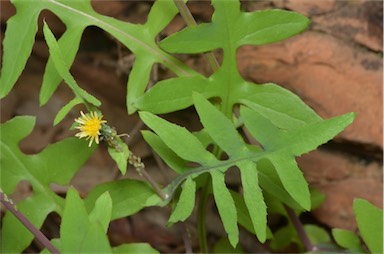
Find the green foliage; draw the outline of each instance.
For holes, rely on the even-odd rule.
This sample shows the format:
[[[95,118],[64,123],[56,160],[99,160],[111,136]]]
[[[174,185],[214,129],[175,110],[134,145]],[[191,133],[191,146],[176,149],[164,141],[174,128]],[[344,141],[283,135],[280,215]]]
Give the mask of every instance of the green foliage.
[[[1,187],[5,193],[9,195],[14,192],[17,185],[20,181],[27,181],[33,187],[33,192],[31,196],[17,204],[18,209],[25,214],[28,218],[35,226],[40,227],[43,223],[47,215],[53,211],[61,215],[63,211],[64,203],[62,198],[51,190],[49,184],[54,183],[61,185],[67,185],[80,167],[89,157],[95,148],[88,148],[84,142],[75,138],[70,138],[48,146],[43,151],[38,154],[32,155],[25,155],[18,147],[19,142],[31,132],[35,123],[35,117],[21,116],[23,117],[16,117],[1,125],[1,133],[0,137],[1,151]],[[7,212],[2,223],[2,250],[5,252],[20,252],[26,248],[33,239],[33,235],[12,215]],[[58,158],[60,158],[61,163],[57,163]]]
[[[135,60],[127,84],[126,106],[129,114],[139,111],[140,118],[152,131],[142,131],[144,139],[178,175],[164,190],[167,198],[163,202],[147,183],[135,180],[120,180],[97,185],[83,201],[74,189],[70,188],[65,201],[49,189],[49,183],[68,185],[72,177],[97,146],[88,149],[85,141],[72,138],[50,145],[39,154],[26,156],[18,149],[18,143],[31,132],[34,124],[34,117],[16,117],[1,126],[1,146],[2,190],[10,195],[20,181],[26,180],[33,186],[33,195],[16,205],[39,228],[52,210],[62,216],[61,239],[52,240],[62,252],[102,252],[130,253],[141,252],[158,253],[147,244],[132,244],[110,248],[106,234],[110,220],[132,215],[145,207],[166,204],[175,199],[169,224],[184,221],[190,216],[195,204],[195,194],[200,188],[199,175],[206,174],[210,176],[213,196],[230,244],[226,240],[217,244],[216,250],[234,249],[239,241],[238,224],[253,232],[262,243],[272,236],[267,224],[267,204],[283,212],[285,204],[299,212],[311,209],[311,197],[307,183],[294,158],[315,149],[330,140],[352,122],[355,115],[351,113],[324,120],[294,94],[272,83],[256,84],[244,80],[237,67],[236,52],[243,45],[260,45],[281,41],[301,32],[309,25],[309,19],[300,14],[282,10],[268,10],[249,13],[240,11],[240,1],[211,1],[215,10],[211,22],[184,29],[157,43],[155,39],[178,13],[173,1],[155,1],[145,24],[133,24],[102,15],[94,11],[89,0],[80,1],[46,0],[34,2],[13,0],[17,13],[8,20],[4,41],[3,65],[0,80],[0,99],[10,92],[21,73],[31,52],[37,29],[37,18],[42,10],[46,9],[57,15],[67,27],[58,41],[45,21],[43,30],[50,54],[45,71],[39,99],[41,105],[46,104],[63,79],[71,89],[75,97],[59,110],[53,123],[58,124],[77,104],[84,104],[90,111],[101,105],[100,101],[79,86],[69,71],[77,52],[83,32],[88,26],[97,26],[113,36],[134,54]],[[202,76],[174,57],[170,53],[201,53],[222,48],[224,57],[221,67],[209,77]],[[32,235],[8,212],[3,221],[3,252],[22,252],[32,240]],[[197,133],[191,133],[185,128],[166,121],[155,114],[173,112],[194,105],[204,129]],[[128,146],[115,134],[107,138],[109,154],[116,162],[121,172],[125,174],[130,153]],[[362,234],[371,250],[378,250],[377,243],[369,231],[376,226],[362,214],[372,211],[357,201],[355,209]],[[175,78],[160,81],[147,91],[151,69],[155,63],[160,63],[175,73]],[[237,193],[227,187],[225,180],[226,170],[234,166],[240,171],[242,192]],[[292,227],[285,227],[275,234],[275,245],[280,248],[293,239]],[[329,240],[319,228],[307,226],[307,230],[313,241],[325,242]],[[239,127],[246,128],[259,145],[253,145],[245,141],[238,131]],[[336,231],[336,238],[343,244],[346,235]],[[211,143],[214,148],[212,152],[206,149]],[[234,108],[240,109],[238,114],[234,114]],[[229,159],[221,159],[224,152]],[[63,163],[56,164],[59,157]]]
[[[364,251],[362,250],[360,241],[357,235],[350,231],[341,229],[332,229],[332,235],[338,245],[348,250],[353,253],[364,253]]]
[[[171,1],[156,1],[152,8],[147,21],[144,25],[127,23],[98,13],[93,10],[90,0],[80,1],[51,1],[45,0],[34,3],[18,0],[11,1],[16,6],[17,14],[9,19],[7,23],[7,28],[4,40],[4,50],[2,74],[0,80],[1,85],[0,92],[0,98],[4,97],[9,93],[23,69],[31,52],[37,28],[37,17],[44,8],[53,12],[63,21],[67,28],[56,44],[64,53],[59,61],[55,60],[50,55],[45,72],[40,97],[40,102],[43,106],[52,95],[63,78],[68,82],[62,70],[56,69],[58,65],[70,67],[74,59],[79,46],[82,34],[87,26],[96,26],[111,34],[134,54],[136,58],[128,83],[127,105],[131,106],[134,98],[143,94],[150,76],[150,71],[154,63],[162,63],[178,75],[189,76],[195,72],[174,57],[161,50],[155,42],[155,38],[158,34],[173,18],[177,13],[177,9]],[[44,35],[49,38],[47,42],[51,47],[53,41],[46,27]],[[130,112],[134,112],[136,108],[130,108]]]
[[[185,180],[190,177],[194,178],[200,174],[209,172],[212,176],[213,190],[215,200],[231,243],[235,246],[237,242],[236,210],[234,202],[225,186],[223,173],[232,166],[239,166],[241,174],[245,201],[251,216],[255,231],[260,241],[266,241],[266,208],[261,191],[258,185],[258,177],[257,162],[266,158],[274,167],[280,179],[267,179],[271,181],[281,181],[284,188],[282,192],[286,191],[304,210],[310,210],[310,197],[307,184],[296,164],[294,156],[300,155],[327,141],[347,126],[353,119],[353,114],[349,114],[339,117],[307,125],[296,130],[288,131],[282,131],[256,112],[246,107],[241,107],[240,114],[251,133],[263,146],[264,150],[250,148],[242,139],[228,118],[200,95],[194,93],[194,99],[196,110],[205,129],[215,143],[219,145],[228,155],[229,159],[223,161],[215,159],[214,155],[208,152],[200,141],[191,133],[184,128],[170,123],[148,112],[140,112],[140,116],[146,125],[152,129],[171,150],[183,160],[199,163],[202,166],[195,168],[183,169],[181,174],[165,190],[169,196],[173,195],[178,186]],[[311,135],[315,135],[310,140],[297,138],[298,134],[304,138]],[[188,154],[187,150],[194,151]],[[271,139],[262,138],[266,136]]]
[[[85,200],[85,204],[89,212],[99,197],[99,196],[107,190],[112,200],[113,205],[111,218],[116,219],[128,216],[134,214],[140,210],[147,206],[156,205],[153,203],[148,203],[147,200],[155,194],[152,188],[146,183],[141,181],[129,179],[124,179],[111,182],[100,184],[94,187],[88,194]]]
[[[361,235],[364,241],[367,245],[369,249],[372,253],[383,253],[383,210],[376,207],[367,201],[360,199],[356,199],[353,206],[356,219]]]
[[[146,253],[159,253],[147,244],[125,244],[112,248],[111,247],[108,240],[107,231],[112,214],[112,199],[108,192],[105,192],[98,197],[93,208],[89,214],[87,211],[85,205],[74,188],[70,188],[67,193],[60,230],[60,234],[61,238],[53,241],[61,253],[137,253],[143,251]]]
[[[184,221],[189,217],[193,210],[195,202],[194,195],[194,194],[196,190],[196,185],[194,181],[190,178],[187,178],[182,187],[183,187],[181,194],[177,204],[174,210],[169,219],[169,222],[172,223],[179,221]]]
[[[62,51],[61,51],[57,42],[48,26],[46,22],[44,22],[44,27],[43,29],[46,41],[49,47],[49,52],[56,69],[60,75],[65,81],[74,93],[77,99],[81,99],[81,102],[85,104],[90,103],[96,106],[100,106],[101,102],[97,99],[79,87],[69,71],[69,67],[66,65]],[[74,105],[73,100],[72,99],[72,103],[66,105]]]
[[[72,187],[67,193],[66,203],[64,208],[60,230],[61,242],[61,252],[66,253],[83,253],[87,252],[98,253],[111,253],[111,249],[109,243],[106,232],[110,219],[112,207],[112,200],[107,192],[100,196],[96,203],[94,208],[89,216],[83,203],[83,202],[76,191]]]
[[[223,238],[216,242],[213,248],[212,253],[244,253],[244,251],[241,246],[238,245],[236,248],[233,248],[227,238]]]

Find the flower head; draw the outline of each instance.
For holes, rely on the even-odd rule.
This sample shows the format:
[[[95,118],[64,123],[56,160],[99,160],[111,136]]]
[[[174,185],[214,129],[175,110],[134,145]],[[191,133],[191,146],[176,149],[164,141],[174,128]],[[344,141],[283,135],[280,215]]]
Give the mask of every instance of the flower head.
[[[75,128],[80,130],[81,131],[74,136],[81,138],[86,137],[87,137],[86,140],[90,139],[89,146],[90,147],[94,139],[97,144],[99,144],[99,140],[100,130],[102,126],[102,124],[108,122],[102,119],[103,116],[97,112],[96,111],[85,114],[81,111],[81,115],[80,117],[75,119],[75,120],[79,125]]]

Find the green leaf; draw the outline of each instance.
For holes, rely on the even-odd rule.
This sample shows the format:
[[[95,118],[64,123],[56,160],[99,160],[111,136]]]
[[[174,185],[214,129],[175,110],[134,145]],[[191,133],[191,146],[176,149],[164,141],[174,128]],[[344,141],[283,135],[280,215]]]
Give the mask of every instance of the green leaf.
[[[312,244],[316,245],[317,244],[321,244],[328,243],[331,241],[330,237],[328,233],[325,229],[320,227],[316,225],[312,225],[306,224],[308,225],[304,225],[304,229],[308,236]]]
[[[242,139],[237,131],[233,127],[233,123],[200,94],[194,93],[193,98],[195,105],[197,111],[199,115],[201,123],[203,124],[207,132],[211,137],[228,155],[233,156],[241,154],[246,150],[247,150]]]
[[[177,156],[161,139],[159,139],[161,138],[152,132],[143,130],[142,133],[144,139],[155,151],[169,167],[179,174],[185,171],[186,167],[186,161]]]
[[[154,254],[159,254],[159,251],[158,251],[153,248],[147,243],[132,243],[128,244],[123,244],[119,246],[112,248],[113,253],[117,253],[126,254],[130,253],[135,254],[139,253]]]
[[[239,232],[237,224],[237,216],[235,204],[229,191],[226,187],[225,183],[224,174],[219,171],[215,170],[210,172],[212,178],[212,182],[213,192],[218,211],[223,222],[224,228],[228,235],[229,240],[232,246],[235,248],[239,240]]]
[[[147,206],[146,204],[147,200],[155,194],[154,190],[146,183],[142,181],[135,180],[129,179],[124,179],[111,182],[100,184],[94,187],[88,194],[85,200],[85,204],[89,212],[91,210],[99,196],[107,190],[112,200],[112,213],[111,218],[116,219],[128,216],[134,214]]]
[[[67,23],[67,30],[62,34],[60,38],[57,42],[59,48],[62,52],[66,52],[62,56],[66,66],[70,66],[73,62],[80,44],[82,34],[85,28],[84,26],[80,26],[76,24]],[[41,106],[46,104],[60,83],[64,78],[59,74],[53,61],[52,56],[49,56],[47,64],[44,73],[42,85],[39,97],[40,103]]]
[[[113,160],[115,161],[122,175],[125,175],[127,168],[127,164],[130,153],[131,153],[127,145],[120,137],[116,136],[112,138],[114,143],[115,143],[115,147],[111,146],[108,146],[108,152]]]
[[[243,248],[239,245],[238,244],[236,248],[233,248],[227,238],[222,238],[218,241],[217,241],[213,247],[213,249],[212,253],[244,253],[244,252]]]
[[[247,206],[254,229],[258,238],[260,242],[264,243],[266,239],[267,223],[267,209],[262,192],[258,182],[258,174],[255,163],[247,161],[243,161],[236,164],[240,168],[241,176],[241,183],[242,181],[244,199]]]
[[[186,178],[188,179],[184,182],[183,188],[176,206],[170,217],[168,221],[168,223],[174,223],[180,221],[184,221],[189,217],[193,210],[195,203],[195,197],[196,185],[194,181],[190,178]]]
[[[0,81],[0,99],[5,97],[10,92],[24,68],[28,58],[32,51],[33,44],[37,30],[37,20],[41,10],[40,7],[42,2],[34,3],[35,8],[31,9],[26,5],[19,2],[14,2],[14,4],[18,12],[7,21],[7,27],[4,38],[3,45],[3,57]]]
[[[284,187],[287,191],[298,204],[307,211],[311,209],[310,194],[308,187],[308,184],[305,179],[302,172],[298,167],[296,161],[293,159],[288,157],[284,157],[281,155],[276,155],[268,157],[275,168]]]
[[[63,253],[111,253],[112,251],[109,245],[108,238],[101,224],[97,223],[91,223],[84,205],[75,189],[70,188],[67,193],[65,207],[63,212],[62,221],[60,229],[60,233]],[[91,219],[95,219],[94,214]],[[94,209],[100,209],[98,206]]]
[[[284,187],[293,198],[306,210],[310,210],[310,193],[306,182],[301,172],[298,167],[294,157],[315,149],[320,145],[328,141],[340,132],[353,121],[354,117],[353,113],[318,122],[313,122],[289,131],[278,128],[272,122],[260,115],[255,111],[245,107],[241,107],[240,113],[243,118],[245,125],[255,139],[258,140],[266,152],[265,158],[270,160],[279,176]]]
[[[6,213],[2,220],[2,230],[1,234],[2,236],[0,249],[2,253],[21,253],[32,241],[34,237],[28,229],[10,212],[6,212]],[[55,210],[55,204],[46,200],[47,196],[40,194],[35,194],[33,196],[19,202],[18,202],[16,206],[18,210],[22,212],[35,227],[39,228],[43,225],[44,221],[48,214]],[[3,177],[3,171],[1,174],[3,183],[7,178]]]
[[[79,87],[74,79],[70,73],[65,61],[61,50],[53,34],[49,28],[46,22],[44,20],[44,26],[43,30],[46,41],[49,47],[49,52],[56,69],[61,76],[66,82],[72,90],[76,96],[96,106],[100,106],[101,102],[93,96],[89,94],[84,90]]]
[[[128,109],[128,113],[133,114],[136,110],[136,106],[133,102],[144,93],[147,85],[150,78],[150,74],[152,69],[152,65],[154,64],[154,60],[150,55],[146,55],[136,60],[132,67],[127,85],[126,105]]]
[[[292,226],[286,226],[279,229],[275,232],[274,231],[274,236],[269,245],[269,247],[273,250],[280,250],[286,248],[294,239],[296,234]]]
[[[257,167],[259,174],[259,181],[260,185],[264,191],[272,195],[273,197],[287,205],[296,210],[302,210],[302,208],[289,194],[282,184],[280,179],[273,165],[268,159],[263,159],[257,162]]]
[[[188,77],[174,78],[160,81],[154,86],[148,90],[145,94],[140,97],[134,102],[134,106],[142,110],[149,111],[156,114],[166,113],[178,110],[183,109],[193,104],[192,95],[193,92],[197,92],[208,95],[210,94],[209,87],[210,89],[208,80],[201,76],[194,76],[192,77]]]
[[[67,185],[80,167],[90,156],[93,152],[95,148],[89,148],[85,142],[76,138],[69,138],[54,144],[47,146],[43,151],[38,154],[32,155],[26,155],[20,151],[19,146],[20,141],[24,138],[32,131],[35,121],[33,117],[24,116],[22,117],[16,117],[1,125],[0,130],[1,134],[0,139],[1,156],[0,163],[2,180],[0,184],[2,188],[7,195],[11,195],[20,181],[25,180],[32,186],[33,191],[31,196],[17,204],[18,209],[25,214],[30,221],[37,227],[40,228],[46,217],[50,212],[54,211],[61,215],[63,208],[63,201],[61,197],[52,191],[49,184],[54,183],[61,185]],[[22,224],[11,215],[9,214],[4,218],[2,226],[2,250],[5,252],[21,252],[29,245],[33,238],[33,236]],[[56,162],[60,159],[60,163]]]
[[[257,85],[247,82],[241,87],[238,101],[255,111],[272,122],[276,127],[289,130],[298,128],[308,123],[313,123],[322,120],[317,114],[296,95],[289,91],[273,83],[269,83],[261,85]]]
[[[286,119],[291,119],[287,124],[294,124],[293,119],[297,120],[295,124],[300,124],[320,118],[296,96],[286,90],[270,84],[263,86],[258,86],[244,80],[238,71],[236,60],[236,54],[237,48],[245,44],[258,45],[279,41],[287,38],[302,31],[308,26],[309,20],[301,14],[282,10],[275,10],[257,11],[252,13],[240,12],[240,1],[213,1],[215,11],[211,23],[204,23],[193,27],[189,27],[166,38],[159,45],[166,50],[173,53],[202,53],[222,47],[224,57],[221,68],[208,78],[200,76],[186,76],[165,80],[160,82],[137,100],[134,104],[137,108],[155,113],[166,113],[186,108],[192,104],[191,96],[194,91],[200,93],[206,98],[220,98],[221,108],[226,110],[226,115],[231,112],[234,104],[245,104],[256,107],[265,116],[271,116],[273,122],[278,121],[281,125],[285,126]]]
[[[288,11],[280,10],[267,10],[250,13],[241,12],[239,1],[217,1],[212,1],[215,10],[211,23],[204,23],[194,27],[189,27],[164,39],[161,43],[161,47],[170,52],[175,53],[198,53],[210,51],[217,48],[225,48],[229,47],[234,48],[244,45],[262,45],[283,40],[301,32],[308,26],[309,22],[308,18],[300,14]]]
[[[168,147],[174,151],[177,155],[186,160],[191,161],[197,162],[202,164],[216,162],[216,158],[204,148],[197,138],[186,129],[177,125],[168,122],[148,112],[140,112],[139,115],[143,122],[150,128],[155,131],[157,135],[161,138]]]
[[[251,218],[247,207],[244,200],[241,196],[241,195],[236,192],[230,190],[231,195],[235,203],[236,208],[237,212],[238,223],[247,230],[252,233],[256,235],[256,232]],[[270,239],[273,237],[271,232],[267,224],[267,238]]]
[[[76,97],[75,98],[70,101],[70,102],[60,109],[55,118],[53,124],[56,125],[64,119],[64,118],[70,111],[73,107],[83,102],[82,98]]]
[[[311,210],[315,210],[317,208],[323,203],[325,199],[325,195],[319,190],[315,189],[312,189],[310,190],[311,194],[311,203],[312,205]]]
[[[146,24],[133,24],[102,15],[93,10],[90,0],[78,1],[71,1],[43,0],[31,5],[29,1],[15,0],[11,2],[16,6],[16,14],[8,22],[4,44],[4,55],[1,79],[0,97],[4,97],[11,90],[25,65],[27,59],[31,52],[37,28],[37,18],[42,9],[47,9],[59,17],[66,27],[65,31],[58,42],[58,46],[65,54],[62,58],[64,66],[69,68],[74,59],[80,43],[81,35],[87,26],[96,26],[108,32],[135,54],[136,59],[145,59],[149,68],[156,62],[161,63],[180,76],[187,76],[196,75],[196,73],[174,57],[161,50],[155,41],[157,35],[174,17],[178,12],[172,1],[164,1],[153,5]],[[50,55],[45,72],[42,89],[40,95],[40,102],[43,106],[49,99],[62,79],[63,73],[59,74],[54,65],[53,57]],[[143,83],[149,79],[149,71],[134,76],[130,84],[130,89],[140,91]],[[142,81],[136,85],[135,81]],[[158,19],[161,14],[161,20]]]
[[[148,29],[150,34],[154,36],[154,37],[160,33],[173,19],[175,15],[179,12],[175,5],[172,1],[155,1],[151,9],[147,19],[146,26]],[[183,1],[186,2],[186,0]]]
[[[361,199],[355,199],[354,202],[353,207],[357,222],[358,227],[364,241],[372,253],[383,253],[383,210],[376,207],[369,202],[365,200]]]
[[[59,250],[63,249],[62,248],[61,242],[60,239],[54,238],[56,239],[51,239],[51,243]],[[42,254],[51,254],[51,252],[45,248],[39,253]]]
[[[99,224],[106,234],[111,220],[112,208],[112,200],[108,192],[104,192],[96,201],[93,209],[89,215],[89,219],[91,223],[95,223]]]
[[[352,232],[347,230],[334,228],[333,230],[332,228],[332,235],[338,245],[354,253],[364,253],[364,251],[362,250],[360,241],[358,237],[355,233]]]

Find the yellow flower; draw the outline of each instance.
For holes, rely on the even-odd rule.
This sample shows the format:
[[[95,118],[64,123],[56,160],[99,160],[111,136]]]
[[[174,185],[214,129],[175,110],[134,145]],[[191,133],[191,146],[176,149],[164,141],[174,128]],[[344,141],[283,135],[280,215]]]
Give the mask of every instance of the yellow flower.
[[[92,144],[93,140],[98,144],[99,144],[99,139],[100,131],[102,124],[108,122],[102,119],[103,116],[97,112],[96,111],[85,114],[81,111],[81,115],[80,117],[75,119],[75,120],[79,125],[75,128],[80,130],[81,131],[74,136],[81,138],[86,137],[87,137],[86,140],[90,139],[89,148]]]

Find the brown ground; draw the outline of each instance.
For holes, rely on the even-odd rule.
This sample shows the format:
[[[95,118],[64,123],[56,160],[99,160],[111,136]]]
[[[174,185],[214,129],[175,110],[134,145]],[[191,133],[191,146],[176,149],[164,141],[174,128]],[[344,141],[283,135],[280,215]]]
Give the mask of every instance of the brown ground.
[[[382,156],[383,127],[382,76],[382,2],[365,0],[347,1],[326,0],[318,1],[296,0],[243,1],[243,8],[248,11],[271,8],[283,8],[303,13],[311,18],[312,24],[308,30],[300,35],[280,43],[259,47],[242,47],[238,53],[239,68],[245,78],[257,83],[274,82],[283,86],[296,93],[322,116],[326,118],[353,111],[358,113],[357,120],[333,141],[323,146],[317,151],[305,155],[298,159],[299,163],[311,185],[321,190],[326,196],[325,202],[313,213],[316,220],[328,226],[356,230],[352,209],[352,200],[358,197],[366,199],[382,208],[383,189]],[[126,81],[131,57],[128,52],[122,51],[124,59],[118,58],[118,47],[115,40],[96,28],[89,28],[84,35],[82,45],[71,71],[79,85],[103,101],[102,111],[107,118],[120,132],[131,133],[130,146],[134,153],[142,157],[150,173],[162,184],[166,184],[175,176],[168,170],[161,169],[156,162],[156,158],[135,129],[140,128],[138,116],[127,116],[125,106]],[[20,144],[25,153],[36,153],[48,144],[73,135],[68,129],[79,112],[74,111],[57,127],[52,128],[52,122],[57,110],[70,99],[70,92],[63,84],[46,106],[39,108],[38,96],[48,52],[40,29],[32,55],[24,72],[13,91],[1,103],[1,123],[16,115],[30,114],[38,116],[35,131]],[[162,252],[184,252],[180,229],[176,227],[170,229],[163,227],[170,211],[151,208],[129,218],[112,222],[110,229],[111,241],[115,244],[130,241],[147,241]],[[118,173],[116,167],[107,154],[105,146],[101,146],[78,174],[72,183],[84,195],[96,184],[114,179]],[[103,1],[94,1],[94,7],[102,13],[136,23],[145,22],[145,15],[149,9],[149,2],[115,1],[107,4]],[[189,5],[198,22],[209,22],[212,11],[209,2],[195,2]],[[192,111],[187,110],[169,115],[169,118],[191,128],[198,128],[197,120]],[[209,67],[201,56],[183,57],[187,63],[203,73],[209,74]],[[13,7],[8,1],[1,1],[1,35],[4,35],[6,20],[15,12]],[[221,224],[213,211],[210,215],[208,228],[213,240],[222,235]],[[66,28],[50,13],[46,12],[41,16],[46,16],[51,29],[58,35]],[[57,235],[57,218],[51,215],[43,228],[52,237]],[[252,252],[259,250],[252,237],[245,233],[241,240],[247,251]],[[167,35],[185,26],[182,19],[178,16],[162,34]],[[29,193],[30,187],[22,183],[19,187],[19,198]],[[186,222],[195,240],[194,218]],[[159,80],[170,75],[166,70],[159,69]],[[128,170],[127,177],[139,178],[133,170]],[[35,251],[36,246],[32,246],[30,251]]]

